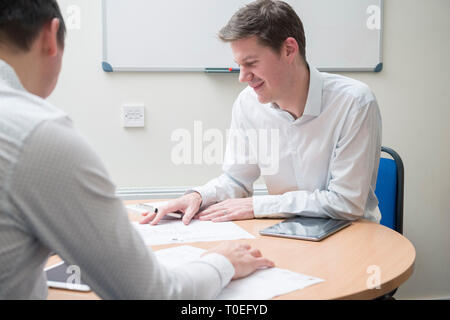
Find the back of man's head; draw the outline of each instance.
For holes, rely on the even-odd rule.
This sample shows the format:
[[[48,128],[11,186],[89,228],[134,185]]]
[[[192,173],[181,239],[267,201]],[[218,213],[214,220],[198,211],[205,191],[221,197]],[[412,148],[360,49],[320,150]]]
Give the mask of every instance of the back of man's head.
[[[41,31],[44,24],[49,22],[55,18],[59,19],[60,23],[57,36],[59,46],[63,48],[66,30],[62,15],[56,0],[0,0],[0,46],[6,46],[10,48],[22,51],[26,51],[30,50],[31,46]]]
[[[306,56],[305,51],[306,43],[303,25],[300,19],[293,8],[287,3],[282,1],[266,0],[258,0],[248,4],[240,9],[232,16],[227,25],[222,28],[219,33],[219,38],[223,41],[230,42],[254,36],[257,36],[261,44],[272,48],[275,52],[279,52],[283,43],[288,37],[292,37],[297,41],[299,48],[299,54],[306,63]]]

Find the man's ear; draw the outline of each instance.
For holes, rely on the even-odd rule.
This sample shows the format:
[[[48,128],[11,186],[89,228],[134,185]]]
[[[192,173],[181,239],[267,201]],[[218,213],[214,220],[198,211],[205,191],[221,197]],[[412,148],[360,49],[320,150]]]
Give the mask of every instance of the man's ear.
[[[49,22],[45,23],[42,30],[42,48],[43,54],[52,57],[56,56],[58,52],[58,43],[57,34],[60,26],[60,22],[58,18],[54,18]]]
[[[299,47],[297,42],[293,37],[289,37],[284,41],[283,46],[285,55],[288,60],[288,61],[292,62],[297,55],[299,51]]]

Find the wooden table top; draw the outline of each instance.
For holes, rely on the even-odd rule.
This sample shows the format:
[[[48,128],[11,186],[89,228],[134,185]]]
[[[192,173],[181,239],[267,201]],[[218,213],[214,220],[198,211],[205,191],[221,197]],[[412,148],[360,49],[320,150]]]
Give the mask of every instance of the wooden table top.
[[[325,239],[319,242],[264,236],[259,235],[260,230],[281,221],[277,219],[253,219],[233,222],[255,236],[256,239],[231,240],[237,242],[247,243],[259,249],[264,256],[274,261],[277,267],[324,279],[324,282],[274,298],[275,299],[372,299],[390,292],[406,281],[413,272],[416,253],[414,247],[409,240],[400,234],[382,225],[364,220],[358,221]],[[80,292],[49,288],[48,299],[100,299],[94,292]],[[220,242],[196,242],[189,245],[205,249],[212,247]],[[47,267],[62,260],[57,256],[53,256],[47,261]],[[176,246],[181,244],[151,246],[154,251],[161,249]],[[130,220],[138,220],[141,216],[130,213]],[[160,201],[162,200],[141,200],[139,201],[128,201],[125,203]]]

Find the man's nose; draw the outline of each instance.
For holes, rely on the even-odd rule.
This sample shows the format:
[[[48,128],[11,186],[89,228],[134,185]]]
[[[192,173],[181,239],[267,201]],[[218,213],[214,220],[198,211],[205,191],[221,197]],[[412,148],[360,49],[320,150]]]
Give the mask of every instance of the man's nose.
[[[246,82],[251,81],[252,77],[253,77],[251,72],[250,72],[243,67],[240,68],[239,81],[242,82]]]

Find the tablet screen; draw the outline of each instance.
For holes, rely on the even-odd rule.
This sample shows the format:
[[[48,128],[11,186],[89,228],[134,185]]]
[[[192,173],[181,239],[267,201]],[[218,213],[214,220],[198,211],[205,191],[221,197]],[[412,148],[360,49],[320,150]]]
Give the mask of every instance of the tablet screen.
[[[343,220],[339,220],[324,218],[294,217],[260,231],[260,234],[264,235],[284,237],[309,240],[318,241],[334,233],[351,224],[351,221]]]

